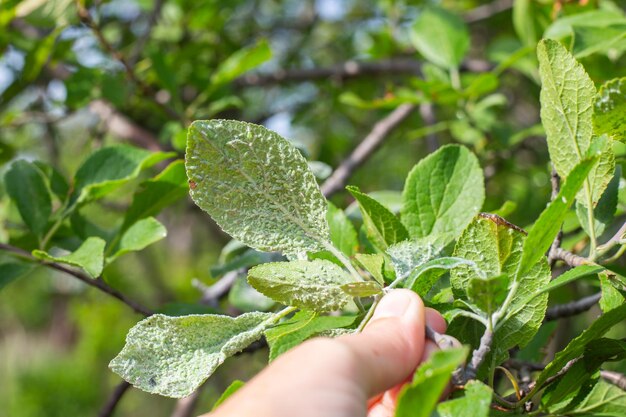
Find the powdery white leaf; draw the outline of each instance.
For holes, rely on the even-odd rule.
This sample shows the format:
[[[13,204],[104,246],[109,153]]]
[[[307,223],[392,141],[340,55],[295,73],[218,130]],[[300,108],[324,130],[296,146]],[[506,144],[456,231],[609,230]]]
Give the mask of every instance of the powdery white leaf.
[[[186,158],[187,174],[190,182],[191,196],[196,204],[211,215],[224,231],[250,247],[263,251],[280,251],[293,257],[303,256],[304,252],[324,250],[329,244],[329,228],[326,219],[327,204],[303,156],[286,140],[277,134],[263,127],[244,122],[224,120],[195,121],[189,128]]]
[[[443,246],[434,242],[428,238],[414,241],[404,241],[389,247],[387,251],[395,271],[397,278],[404,279],[408,277],[414,269],[424,264],[439,254]]]
[[[594,105],[594,110],[593,119],[595,134],[606,134],[615,140],[626,142],[626,121],[624,117],[626,110],[626,77],[609,80],[600,89]]]
[[[129,331],[124,348],[111,362],[109,366],[116,373],[136,387],[147,392],[175,398],[181,398],[189,395],[205,381],[225,359],[240,351],[259,338],[271,320],[273,313],[245,313],[235,318],[221,315],[191,315],[179,317],[173,317],[157,314],[142,320]]]
[[[336,310],[341,308],[352,299],[341,287],[345,284],[354,282],[354,278],[339,266],[329,261],[316,259],[312,261],[299,261],[268,263],[256,266],[248,272],[248,281],[256,290],[280,303],[312,311],[321,312]]]

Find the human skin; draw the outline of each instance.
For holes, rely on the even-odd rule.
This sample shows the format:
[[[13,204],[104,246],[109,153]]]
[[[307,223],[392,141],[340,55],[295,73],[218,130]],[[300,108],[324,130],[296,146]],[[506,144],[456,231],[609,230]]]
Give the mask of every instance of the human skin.
[[[425,338],[424,329],[425,323],[439,333],[445,332],[446,322],[435,310],[425,308],[422,301],[413,291],[397,289],[390,292],[382,299],[369,323],[361,333],[342,336],[334,339],[318,338],[306,342],[281,356],[227,400],[215,411],[200,417],[228,417],[243,416],[266,417],[393,417],[397,394],[403,384],[407,382],[419,364],[437,348],[435,344]]]

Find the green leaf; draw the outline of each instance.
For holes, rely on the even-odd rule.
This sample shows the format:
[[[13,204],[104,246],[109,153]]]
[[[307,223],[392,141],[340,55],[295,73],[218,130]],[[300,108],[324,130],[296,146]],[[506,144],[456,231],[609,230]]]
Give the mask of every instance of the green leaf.
[[[24,222],[33,233],[40,236],[46,229],[47,224],[52,211],[52,206],[50,193],[43,174],[34,164],[23,160],[19,160],[14,162],[6,173],[4,177],[6,189],[8,194],[15,203]]]
[[[334,246],[346,255],[350,257],[354,255],[358,248],[358,237],[355,228],[344,212],[329,202],[328,204],[327,219],[330,231],[330,239]]]
[[[403,386],[398,396],[395,417],[429,417],[434,410],[444,389],[447,385],[452,373],[466,358],[468,351],[466,348],[454,348],[435,352],[427,361],[423,362],[417,370],[411,382]]]
[[[437,151],[423,159],[412,169],[407,178],[403,193],[403,206],[401,212],[401,219],[413,239],[428,236],[445,236],[445,243],[450,242],[458,236],[480,210],[484,200],[484,181],[482,171],[476,158],[467,148],[456,145],[449,145],[441,148]]]
[[[609,311],[608,311],[597,319],[582,333],[568,344],[567,347],[559,351],[556,355],[553,361],[549,363],[536,379],[536,384],[540,386],[550,377],[554,376],[564,367],[567,362],[580,356],[584,353],[585,347],[588,343],[603,336],[607,332],[615,325],[626,320],[626,304],[622,305]]]
[[[218,85],[227,83],[248,71],[258,66],[272,57],[272,52],[268,43],[266,40],[261,40],[255,44],[241,49],[230,56],[218,66],[211,77],[211,84]]]
[[[72,196],[72,201],[78,203],[85,203],[105,196],[127,182],[137,177],[141,171],[175,155],[172,153],[152,152],[129,145],[117,145],[100,149],[91,154],[78,170],[75,176],[75,190]]]
[[[355,281],[347,272],[337,265],[329,261],[321,260],[312,261],[300,261],[267,263],[252,268],[248,273],[248,281],[250,285],[263,294],[283,304],[317,312],[331,311],[340,309],[352,299],[342,290],[341,285]]]
[[[104,240],[98,237],[90,237],[83,242],[80,247],[70,254],[65,256],[53,256],[46,252],[39,250],[34,250],[32,255],[41,260],[59,263],[63,263],[83,269],[87,274],[93,278],[97,278],[101,275],[104,265],[104,250],[106,243]]]
[[[524,275],[528,271],[541,259],[545,257],[545,253],[550,247],[554,239],[560,230],[568,210],[572,204],[576,195],[582,186],[587,176],[597,159],[587,159],[578,164],[570,173],[568,177],[562,185],[560,190],[557,196],[541,214],[531,230],[524,244],[524,249],[521,262],[519,266],[519,270],[514,276]]]
[[[596,236],[601,236],[607,228],[612,222],[617,208],[619,187],[621,176],[621,165],[615,166],[615,172],[612,178],[597,204],[593,210],[593,225]],[[576,204],[576,213],[581,226],[587,235],[591,235],[588,218],[588,209],[584,204],[579,201]]]
[[[587,157],[592,146],[592,127],[593,105],[596,93],[594,84],[580,63],[557,41],[545,39],[539,43],[537,52],[540,66],[539,70],[542,82],[541,95],[541,118],[546,132],[550,156],[557,172],[563,178],[567,178],[573,168]],[[607,161],[600,164],[601,168],[590,175],[583,199],[585,203],[590,200],[596,203],[612,177],[612,169],[607,169],[610,165],[610,154],[600,158]]]
[[[549,385],[542,395],[541,399],[542,407],[554,414],[568,414],[567,411],[575,408],[589,393],[597,381],[592,379],[603,364],[609,361],[619,361],[626,358],[626,342],[619,340],[600,338],[592,341],[585,346],[584,353],[555,384]]]
[[[183,161],[177,160],[168,165],[163,171],[153,178],[146,181],[142,184],[140,189],[134,194],[132,202],[126,213],[121,230],[124,231],[131,225],[142,219],[151,216],[156,216],[162,209],[171,205],[180,199],[186,196],[189,189]]]
[[[604,270],[603,267],[595,265],[582,265],[571,269],[550,281],[550,283],[544,286],[536,293],[533,296],[548,292],[561,287],[581,278],[592,275],[598,274]]]
[[[210,269],[211,276],[218,277],[223,275],[228,272],[244,268],[249,268],[256,265],[269,262],[275,262],[284,260],[284,257],[276,253],[270,253],[260,252],[253,249],[247,249],[241,254],[229,259],[228,261],[222,264],[213,266]]]
[[[458,239],[453,255],[473,262],[487,276],[495,276],[506,275],[514,278],[520,264],[525,237],[523,232],[503,219],[492,216],[478,217],[472,222]],[[504,317],[496,326],[492,348],[492,352],[499,357],[507,354],[508,349],[517,346],[522,347],[529,342],[542,324],[548,300],[547,294],[533,296],[542,288],[550,282],[551,276],[547,260],[543,256],[526,273],[518,275],[510,284],[516,283],[517,291]],[[451,270],[450,281],[455,297],[461,300],[466,299],[471,280],[480,278],[475,269],[464,264]]]
[[[12,282],[16,280],[27,273],[32,269],[32,265],[25,264],[12,262],[10,263],[6,263],[0,264],[0,290],[7,285]]]
[[[326,218],[327,204],[303,156],[288,141],[264,127],[242,122],[222,120],[195,121],[189,129],[186,159],[187,174],[190,181],[192,198],[199,207],[208,212],[225,231],[248,246],[263,251],[280,251],[290,256],[304,256],[305,252],[327,249],[330,244],[329,230]]]
[[[598,9],[574,14],[567,16],[562,16],[555,20],[547,29],[544,34],[545,38],[561,39],[570,36],[576,28],[587,27],[604,28],[610,26],[622,24],[626,22],[623,12],[619,12],[615,10],[605,9],[607,10]]]
[[[501,305],[505,299],[508,293],[509,277],[505,274],[492,277],[484,278],[475,277],[470,280],[467,292],[469,300],[481,310],[489,315],[495,312]]]
[[[389,246],[407,239],[408,233],[400,221],[394,214],[381,204],[368,195],[363,193],[356,187],[351,186],[345,187],[354,197],[358,203],[362,214],[367,237],[371,242],[379,251],[384,252]]]
[[[246,384],[240,380],[235,380],[228,386],[220,396],[213,406],[212,411],[215,411],[220,405],[241,388]]]
[[[238,310],[245,312],[264,311],[268,311],[276,305],[275,301],[262,294],[252,287],[248,282],[245,273],[242,273],[242,275],[238,276],[228,292],[228,304]]]
[[[470,41],[469,33],[466,25],[460,17],[445,10],[440,8],[429,7],[424,9],[415,21],[412,27],[411,36],[411,40],[415,48],[429,61],[439,66],[449,69],[454,69],[459,67],[469,47]]]
[[[622,142],[626,142],[626,121],[623,116],[626,112],[626,77],[613,79],[607,82],[600,88],[594,104],[593,115],[594,134],[599,135],[606,134],[614,140]]]
[[[567,416],[610,417],[623,417],[626,413],[626,392],[618,387],[607,382],[600,380],[592,389],[585,399],[574,408],[567,411]]]
[[[490,409],[493,391],[490,387],[477,380],[472,380],[467,383],[464,388],[464,396],[459,398],[440,403],[437,408],[437,412],[440,417],[488,417]]]
[[[572,52],[576,58],[583,58],[593,54],[607,54],[613,50],[623,52],[626,47],[626,24],[614,25],[606,27],[579,27],[574,29],[574,44]]]
[[[436,282],[445,272],[461,265],[467,265],[473,268],[479,276],[483,275],[474,262],[460,258],[450,257],[439,257],[426,262],[416,267],[410,274],[403,286],[412,290],[422,297],[426,296]]]
[[[599,304],[603,312],[605,313],[626,303],[626,289],[622,286],[621,290],[617,288],[621,287],[618,281],[613,279],[613,276],[606,273],[599,274],[602,294]]]
[[[176,398],[181,398],[190,394],[204,382],[226,358],[240,351],[261,337],[263,332],[273,318],[273,314],[256,312],[243,314],[235,318],[218,315],[191,315],[180,317],[172,317],[156,314],[141,321],[129,331],[124,348],[111,362],[109,366],[116,373],[136,387],[148,392]]]
[[[307,311],[300,311],[289,320],[270,328],[265,331],[265,336],[270,349],[269,358],[270,362],[276,359],[277,357],[306,340],[320,333],[325,331],[347,327],[354,323],[356,316],[318,316],[314,313]]]
[[[382,285],[384,282],[384,268],[385,260],[384,255],[380,254],[356,254],[355,259],[366,271],[370,273],[377,282]]]
[[[522,42],[522,45],[535,47],[538,39],[538,31],[536,24],[537,6],[533,0],[515,0],[513,4],[513,9],[512,13],[513,21],[513,26],[517,35]]]
[[[167,230],[159,221],[152,217],[148,217],[138,221],[128,228],[121,237],[118,245],[114,254],[106,260],[109,264],[119,257],[129,252],[142,250],[148,246],[164,238],[167,234]]]
[[[382,288],[380,284],[374,281],[366,281],[362,282],[356,282],[344,284],[341,287],[343,291],[347,294],[352,297],[368,297],[382,293]]]

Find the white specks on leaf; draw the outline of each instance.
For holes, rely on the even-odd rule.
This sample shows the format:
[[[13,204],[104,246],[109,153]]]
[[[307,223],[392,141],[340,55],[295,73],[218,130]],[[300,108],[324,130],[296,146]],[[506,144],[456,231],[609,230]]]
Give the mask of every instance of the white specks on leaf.
[[[148,392],[170,397],[179,398],[189,395],[206,380],[225,359],[240,351],[260,337],[274,314],[253,312],[241,315],[235,318],[217,315],[191,315],[179,317],[173,317],[157,314],[142,320],[129,331],[124,348],[117,357],[112,360],[109,366],[113,371],[138,388]]]
[[[223,230],[250,247],[263,251],[280,251],[294,259],[301,258],[304,252],[324,249],[323,243],[329,241],[329,232],[326,217],[327,204],[305,159],[286,139],[263,127],[239,121],[213,120],[194,122],[189,129],[187,145],[186,164],[188,178],[196,185],[190,192],[195,203],[210,214]]]

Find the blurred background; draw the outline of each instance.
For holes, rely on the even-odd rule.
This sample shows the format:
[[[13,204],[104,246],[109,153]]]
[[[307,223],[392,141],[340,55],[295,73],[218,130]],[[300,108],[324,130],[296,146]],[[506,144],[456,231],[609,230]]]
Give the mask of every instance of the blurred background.
[[[84,159],[97,148],[121,142],[155,151],[173,151],[183,156],[187,125],[193,120],[213,118],[237,119],[263,124],[291,140],[314,164],[322,181],[387,114],[404,102],[417,106],[349,180],[366,192],[389,191],[378,195],[393,208],[412,165],[441,145],[454,142],[469,146],[478,156],[485,171],[487,199],[483,211],[495,211],[522,228],[532,223],[550,199],[550,164],[539,116],[539,87],[534,45],[547,32],[570,43],[596,84],[626,74],[624,3],[619,1],[475,0],[412,1],[390,0],[118,0],[104,1],[42,0],[0,0],[0,175],[15,158],[45,161],[70,179]],[[121,349],[127,331],[141,318],[118,301],[60,273],[40,268],[0,291],[0,416],[96,416],[121,379],[108,370],[107,364]],[[141,252],[128,255],[105,270],[105,282],[154,310],[175,312],[212,311],[199,303],[201,294],[193,280],[209,285],[216,281],[221,250],[230,239],[185,197],[158,216],[168,230],[167,238]],[[457,16],[459,31],[467,30],[471,42],[458,71],[445,71],[418,54],[412,41],[413,24],[425,5],[439,5]],[[203,389],[195,412],[207,411],[225,387],[235,378],[247,379],[265,364],[267,353],[263,350],[228,361]],[[80,213],[102,230],[115,227],[139,183],[164,167],[155,166],[105,200],[87,207]],[[117,409],[115,416],[172,416],[178,402],[130,389]],[[19,215],[0,188],[0,243],[19,231]],[[574,214],[566,231],[565,246],[572,248],[582,234]],[[585,315],[571,320],[570,332],[580,331],[589,322]],[[352,200],[341,190],[331,200],[344,209]],[[622,183],[618,212],[623,218],[626,196]],[[624,165],[625,148],[615,148],[619,164]],[[245,309],[243,305],[231,295],[230,304]]]

